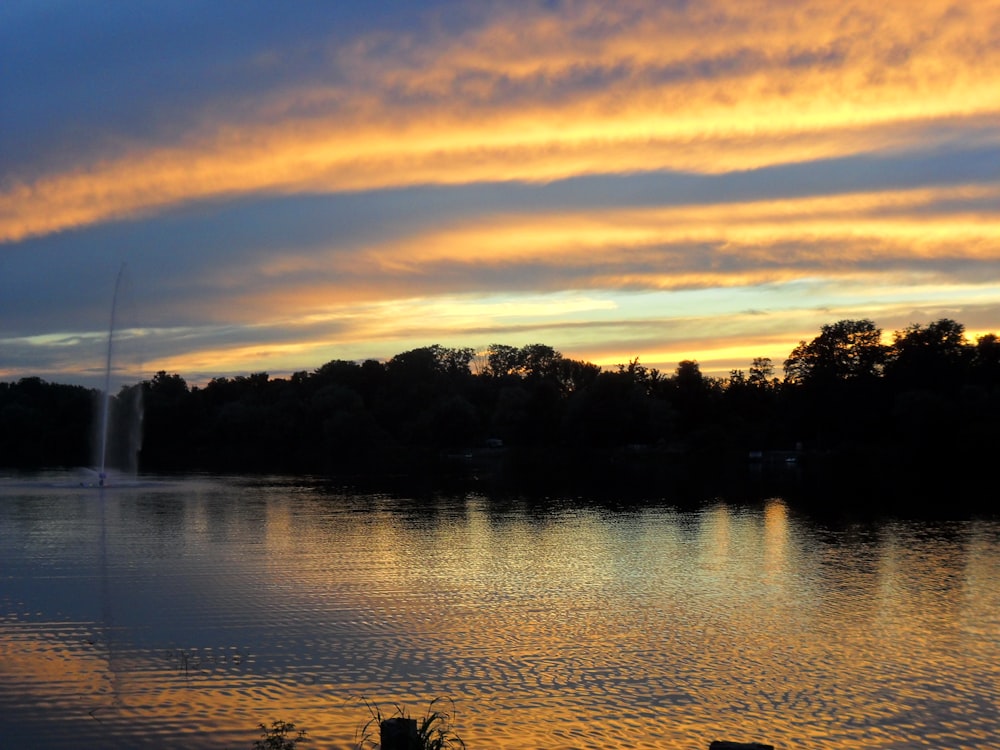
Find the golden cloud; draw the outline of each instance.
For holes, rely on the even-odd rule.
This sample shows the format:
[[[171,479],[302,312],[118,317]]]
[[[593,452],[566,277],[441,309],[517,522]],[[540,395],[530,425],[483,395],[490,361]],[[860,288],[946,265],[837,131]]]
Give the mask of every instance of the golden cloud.
[[[662,207],[596,210],[550,214],[497,215],[462,225],[433,230],[373,248],[364,254],[373,270],[394,273],[419,273],[421,268],[443,264],[494,266],[521,263],[590,267],[599,278],[603,269],[619,268],[630,276],[616,287],[664,276],[664,283],[677,287],[690,285],[689,273],[696,271],[706,285],[732,285],[726,275],[735,271],[739,285],[747,282],[747,273],[754,273],[754,283],[811,274],[818,269],[855,269],[858,260],[933,257],[945,251],[952,256],[1000,260],[1000,215],[984,215],[974,209],[934,212],[932,207],[945,201],[954,204],[981,199],[1000,199],[1000,186],[962,186],[953,188],[901,190],[804,198]],[[710,256],[711,267],[705,268],[705,257]],[[607,278],[590,283],[608,284]]]
[[[717,172],[946,143],[968,126],[995,143],[1000,135],[987,124],[1000,118],[995,92],[1000,88],[1000,3],[996,1],[855,4],[814,0],[808,2],[753,4],[706,2],[680,12],[652,4],[580,4],[561,17],[506,9],[463,35],[364,38],[334,54],[331,64],[347,72],[345,83],[299,82],[240,107],[237,116],[218,104],[206,106],[202,126],[173,144],[123,142],[116,156],[92,162],[84,155],[60,172],[9,175],[0,190],[0,241],[8,242],[79,226],[140,215],[185,202],[263,192],[342,191],[413,185],[512,180],[550,180],[577,175],[668,169]],[[293,114],[308,103],[311,117]]]

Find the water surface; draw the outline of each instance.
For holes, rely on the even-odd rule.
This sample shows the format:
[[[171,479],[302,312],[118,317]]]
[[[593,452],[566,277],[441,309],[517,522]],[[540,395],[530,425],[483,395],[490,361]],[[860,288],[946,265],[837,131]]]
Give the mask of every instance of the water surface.
[[[420,713],[434,697],[453,699],[456,728],[470,748],[705,748],[712,739],[759,740],[790,748],[978,748],[1000,745],[1000,524],[997,520],[821,522],[791,510],[779,498],[754,507],[715,502],[693,509],[671,507],[613,508],[568,500],[493,500],[477,495],[410,498],[346,492],[305,480],[181,479],[99,490],[74,487],[64,476],[0,482],[0,748],[250,748],[258,723],[282,718],[306,729],[318,748],[350,748],[368,713],[364,700]]]

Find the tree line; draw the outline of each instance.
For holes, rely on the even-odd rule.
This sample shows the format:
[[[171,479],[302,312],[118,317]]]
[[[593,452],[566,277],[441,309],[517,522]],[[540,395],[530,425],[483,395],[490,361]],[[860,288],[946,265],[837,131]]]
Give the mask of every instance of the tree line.
[[[112,421],[123,422],[139,388],[143,407],[143,438],[139,464],[143,471],[256,471],[338,473],[406,472],[468,461],[513,470],[673,464],[700,467],[745,464],[749,456],[787,455],[797,461],[838,461],[841,466],[913,473],[931,466],[952,467],[953,472],[989,472],[997,449],[1000,418],[1000,339],[992,333],[969,342],[961,324],[948,318],[895,331],[887,345],[880,329],[868,319],[825,324],[812,340],[799,342],[783,363],[781,377],[771,359],[762,357],[722,378],[704,376],[696,360],[682,360],[671,374],[644,366],[637,358],[609,370],[566,357],[548,345],[490,345],[484,352],[433,345],[406,351],[384,361],[331,361],[312,371],[274,379],[264,372],[214,379],[201,387],[189,385],[180,375],[159,371],[151,379],[124,389],[113,399]],[[0,463],[18,468],[91,464],[95,390],[27,378],[0,385]]]

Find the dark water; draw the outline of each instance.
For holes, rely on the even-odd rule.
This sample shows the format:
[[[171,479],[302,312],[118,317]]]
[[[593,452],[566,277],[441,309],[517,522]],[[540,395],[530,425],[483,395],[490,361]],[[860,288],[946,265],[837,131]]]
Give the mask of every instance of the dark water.
[[[99,490],[68,487],[70,476],[0,481],[0,748],[250,748],[259,723],[282,718],[308,730],[316,748],[349,748],[369,714],[363,701],[403,705],[418,715],[434,697],[454,699],[455,726],[470,748],[706,748],[712,739],[758,740],[789,748],[1000,748],[1000,522],[993,520],[820,522],[792,511],[779,499],[758,507],[734,507],[718,502],[693,511],[664,506],[622,511],[562,500],[543,504],[469,496],[417,500],[339,492],[306,480],[189,479]]]

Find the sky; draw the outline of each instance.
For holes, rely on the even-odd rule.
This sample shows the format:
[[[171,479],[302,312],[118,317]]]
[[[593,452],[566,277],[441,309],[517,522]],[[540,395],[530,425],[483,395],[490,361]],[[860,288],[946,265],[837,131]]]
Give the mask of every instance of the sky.
[[[778,368],[797,343],[837,320],[871,318],[887,333],[947,316],[965,325],[968,338],[1000,330],[1000,0],[681,0],[445,2],[342,2],[6,0],[0,7],[0,383],[36,375],[52,382],[101,385],[113,308],[116,370],[178,373],[191,384],[264,371],[277,378],[339,360],[384,359],[421,346],[551,345],[565,356],[611,367],[634,359],[668,373],[687,358],[715,376],[770,356]]]

